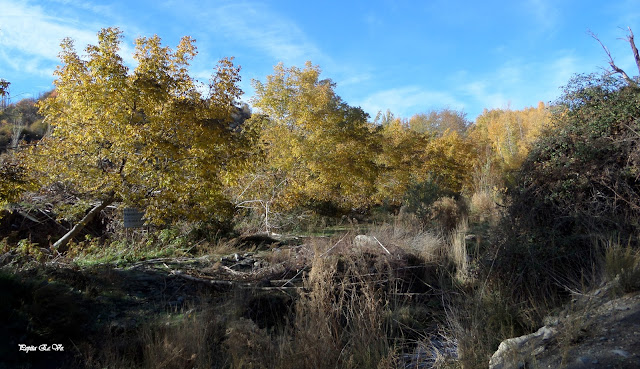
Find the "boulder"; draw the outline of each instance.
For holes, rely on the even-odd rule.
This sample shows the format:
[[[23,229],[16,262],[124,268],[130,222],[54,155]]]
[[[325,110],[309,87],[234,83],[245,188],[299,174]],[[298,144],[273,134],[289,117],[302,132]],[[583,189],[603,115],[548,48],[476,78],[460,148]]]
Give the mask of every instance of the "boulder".
[[[528,335],[504,340],[499,346],[497,351],[492,356],[489,362],[489,369],[506,369],[527,368],[535,358],[535,356],[540,354],[545,351],[547,343],[557,334],[556,329],[548,326],[544,326],[537,331]]]

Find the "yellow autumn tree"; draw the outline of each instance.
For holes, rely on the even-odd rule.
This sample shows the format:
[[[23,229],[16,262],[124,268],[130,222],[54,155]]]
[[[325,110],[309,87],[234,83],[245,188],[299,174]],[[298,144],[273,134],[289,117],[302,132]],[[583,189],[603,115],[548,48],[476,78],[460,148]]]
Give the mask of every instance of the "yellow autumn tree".
[[[447,194],[459,194],[465,189],[470,187],[476,156],[471,141],[456,130],[446,129],[441,132],[431,130],[417,131],[412,127],[411,122],[400,119],[395,119],[382,127],[383,145],[378,157],[379,175],[377,180],[378,200],[394,206],[398,206],[405,202],[408,192],[415,192],[424,187],[437,188],[438,193]]]
[[[243,164],[246,140],[243,130],[234,123],[232,115],[236,109],[236,100],[242,92],[237,85],[240,79],[239,68],[234,66],[231,59],[224,59],[219,63],[206,92],[201,92],[196,81],[189,74],[189,63],[197,54],[194,40],[185,36],[175,50],[162,45],[159,36],[137,38],[134,55],[137,65],[131,72],[119,54],[122,35],[118,28],[107,28],[98,33],[98,44],[86,46],[86,60],[78,56],[71,39],[62,40],[60,57],[62,64],[56,69],[55,94],[41,104],[40,109],[52,128],[52,134],[41,141],[30,154],[32,168],[38,172],[43,183],[62,182],[97,203],[74,228],[53,246],[59,247],[65,244],[99,211],[115,201],[144,208],[147,220],[157,221],[178,217],[224,217],[230,205],[221,190],[234,179],[235,173]]]
[[[484,152],[489,153],[502,169],[506,171],[518,168],[526,157],[534,142],[539,136],[544,128],[549,124],[551,116],[548,107],[541,101],[536,108],[532,107],[517,111],[496,109],[483,112],[477,119],[471,135],[480,146],[484,146]]]
[[[439,186],[443,191],[457,194],[461,193],[472,186],[472,180],[473,168],[476,163],[476,156],[472,142],[467,138],[461,135],[456,131],[447,129],[441,136],[431,139],[425,148],[422,170],[423,174]]]
[[[22,193],[33,189],[34,185],[34,180],[20,159],[20,155],[9,155],[5,154],[0,156],[0,210],[11,203],[18,201]]]
[[[410,129],[408,123],[397,117],[381,127],[382,131],[382,149],[379,153],[377,160],[380,169],[377,181],[377,197],[379,202],[384,202],[393,206],[400,206],[411,183],[421,182],[424,178],[422,167],[424,160],[424,150],[428,143],[430,135]]]
[[[254,175],[239,201],[245,203],[253,198],[266,198],[265,189],[272,195],[277,188],[277,196],[273,197],[272,203],[282,209],[322,202],[329,202],[340,208],[348,209],[369,204],[372,200],[375,189],[374,185],[377,171],[374,159],[379,142],[377,132],[367,121],[368,116],[360,108],[348,106],[334,91],[335,85],[330,79],[320,79],[321,69],[308,61],[303,69],[295,67],[286,68],[281,64],[276,65],[273,73],[263,82],[254,80],[253,85],[256,91],[252,103],[265,117],[261,138],[265,157],[261,172]],[[253,192],[250,187],[262,189]]]
[[[2,98],[6,97],[9,93],[9,90],[10,82],[7,81],[3,79],[0,79],[0,98]],[[1,107],[4,108],[4,107],[5,106]],[[4,98],[3,100],[4,103]]]

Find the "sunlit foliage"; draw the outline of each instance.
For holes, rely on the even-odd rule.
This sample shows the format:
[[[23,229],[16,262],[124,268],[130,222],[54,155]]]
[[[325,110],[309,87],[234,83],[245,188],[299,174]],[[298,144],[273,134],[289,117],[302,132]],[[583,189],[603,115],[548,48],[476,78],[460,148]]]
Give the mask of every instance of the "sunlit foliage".
[[[55,94],[41,103],[40,108],[52,128],[52,134],[44,138],[30,154],[32,168],[38,171],[43,184],[59,181],[71,186],[88,197],[102,201],[118,201],[144,208],[148,220],[161,221],[173,217],[222,217],[229,211],[228,203],[222,194],[222,188],[233,181],[236,172],[244,162],[241,148],[247,144],[241,128],[233,124],[232,113],[237,109],[236,101],[242,92],[238,87],[239,67],[234,66],[231,59],[221,59],[205,93],[189,74],[189,63],[197,54],[194,39],[185,36],[175,50],[162,45],[159,36],[137,38],[133,57],[138,65],[130,71],[119,54],[122,35],[118,28],[107,28],[98,33],[98,44],[86,46],[86,59],[77,54],[72,39],[62,40],[60,56],[61,64],[56,71]]]
[[[266,82],[253,81],[256,94],[252,102],[263,114],[268,116],[262,134],[268,177],[277,178],[270,186],[282,186],[279,195],[281,207],[292,207],[306,203],[329,202],[342,209],[367,205],[371,202],[377,170],[374,160],[379,143],[377,131],[367,123],[368,116],[360,108],[348,106],[334,91],[335,85],[330,79],[320,79],[320,68],[308,62],[303,70],[296,67],[286,68],[281,64],[275,66],[273,74],[267,77]]]
[[[474,183],[475,190],[480,191],[494,190],[498,188],[504,188],[505,180],[509,180],[513,171],[518,169],[529,153],[534,143],[550,125],[551,119],[550,108],[541,101],[536,108],[531,107],[520,110],[504,110],[500,109],[486,110],[477,119],[475,124],[469,129],[469,136],[474,144],[478,159],[474,172]]]

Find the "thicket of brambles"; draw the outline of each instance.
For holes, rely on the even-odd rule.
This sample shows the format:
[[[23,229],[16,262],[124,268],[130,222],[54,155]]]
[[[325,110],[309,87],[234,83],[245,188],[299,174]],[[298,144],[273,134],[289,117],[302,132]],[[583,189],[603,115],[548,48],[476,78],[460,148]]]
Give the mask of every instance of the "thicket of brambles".
[[[144,210],[147,223],[162,233],[188,223],[189,237],[210,240],[242,233],[282,233],[346,222],[413,224],[413,239],[395,229],[390,239],[411,249],[429,237],[429,256],[421,255],[423,263],[438,261],[446,272],[439,283],[451,313],[446,315],[450,335],[456,339],[461,367],[481,365],[500,340],[533,328],[575,285],[600,278],[613,244],[627,244],[631,265],[626,267],[626,289],[640,288],[637,258],[640,211],[640,89],[637,78],[630,78],[611,61],[614,74],[574,76],[557,102],[519,110],[487,109],[472,123],[463,112],[445,108],[404,119],[382,111],[374,118],[339,98],[332,80],[321,78],[321,69],[309,62],[302,68],[277,65],[265,81],[253,81],[255,94],[248,105],[240,103],[240,69],[230,57],[220,61],[206,88],[189,75],[189,63],[197,54],[194,41],[186,36],[174,50],[162,45],[158,37],[137,39],[134,57],[138,65],[130,70],[120,55],[121,31],[111,28],[98,33],[99,44],[86,47],[86,58],[80,58],[71,40],[64,40],[54,90],[40,97],[3,105],[0,116],[0,205],[5,206],[0,228],[3,249],[37,253],[24,244],[52,249],[51,255],[66,254],[72,245],[91,238],[108,248],[118,244],[121,208],[130,207]],[[372,323],[390,314],[374,284],[369,284],[364,260],[314,260],[314,273],[306,282],[312,292],[300,301],[290,334],[308,345],[320,344],[326,352],[313,351],[326,366],[347,365],[343,353],[371,365],[391,365],[394,348],[386,328]],[[365,310],[371,320],[357,323],[368,332],[338,326],[336,321],[357,316],[330,316],[331,301],[331,293],[350,314]],[[263,348],[300,358],[304,347],[280,345],[261,335]],[[54,222],[49,228],[31,223],[22,228],[30,209],[37,209]],[[371,298],[360,300],[344,283],[360,278]],[[384,339],[360,343],[377,347],[373,358],[352,343],[369,335]],[[335,336],[310,337],[302,329],[329,329]],[[253,359],[286,368],[283,356]],[[253,353],[236,353],[240,364]],[[2,80],[2,97],[9,84]],[[471,232],[475,242],[465,240]]]

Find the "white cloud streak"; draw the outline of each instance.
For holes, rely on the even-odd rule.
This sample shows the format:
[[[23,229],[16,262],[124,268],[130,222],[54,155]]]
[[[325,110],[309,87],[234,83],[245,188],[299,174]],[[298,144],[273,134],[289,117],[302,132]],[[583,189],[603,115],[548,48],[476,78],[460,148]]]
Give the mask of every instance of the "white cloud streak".
[[[41,77],[51,77],[57,63],[60,50],[60,44],[63,39],[68,37],[74,40],[76,49],[81,56],[86,45],[97,43],[96,33],[103,27],[87,21],[82,21],[79,11],[101,12],[102,16],[107,12],[104,6],[93,6],[88,3],[66,0],[57,0],[65,6],[63,15],[57,14],[47,8],[27,2],[19,2],[4,0],[0,0],[0,48],[0,64],[19,72]],[[124,42],[121,46],[121,54],[127,64],[132,64],[132,48]],[[79,4],[79,8],[73,7]]]
[[[378,91],[368,96],[358,104],[368,113],[374,117],[378,111],[385,111],[389,109],[395,114],[399,116],[407,117],[421,111],[423,112],[433,108],[448,107],[456,109],[464,109],[464,104],[453,96],[446,92],[432,91],[415,86],[401,87]]]
[[[492,72],[475,76],[471,73],[464,71],[453,73],[450,78],[443,77],[445,86],[456,86],[458,87],[437,90],[415,85],[378,90],[363,98],[358,104],[373,117],[379,111],[389,109],[398,116],[409,117],[413,114],[446,107],[466,111],[473,120],[485,109],[521,109],[531,106],[536,106],[539,101],[552,102],[561,94],[560,89],[579,68],[581,61],[569,53],[564,53],[543,61],[526,63],[519,60],[507,61]]]
[[[206,22],[222,32],[230,39],[234,40],[243,45],[258,51],[274,60],[281,61],[288,65],[299,65],[308,60],[323,60],[327,59],[315,44],[309,40],[300,27],[293,21],[273,12],[266,6],[262,4],[243,2],[238,2],[214,8],[210,11],[201,11],[200,20]]]
[[[56,60],[61,40],[66,37],[71,37],[80,44],[86,44],[95,39],[95,34],[86,30],[80,25],[73,26],[69,20],[57,18],[48,14],[39,6],[31,6],[26,3],[0,0],[0,6],[3,10],[0,20],[0,44],[3,48],[7,49],[44,60]]]

